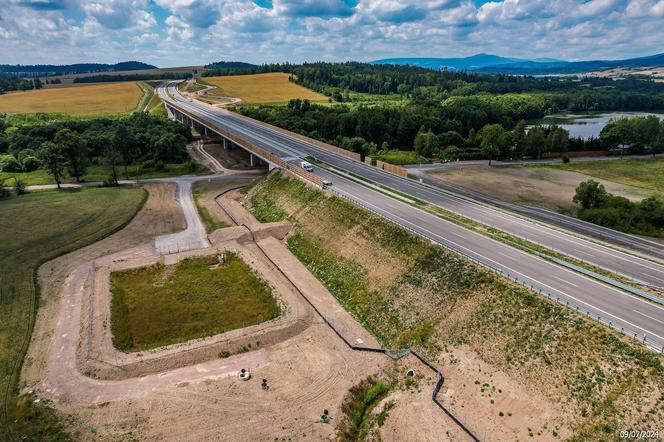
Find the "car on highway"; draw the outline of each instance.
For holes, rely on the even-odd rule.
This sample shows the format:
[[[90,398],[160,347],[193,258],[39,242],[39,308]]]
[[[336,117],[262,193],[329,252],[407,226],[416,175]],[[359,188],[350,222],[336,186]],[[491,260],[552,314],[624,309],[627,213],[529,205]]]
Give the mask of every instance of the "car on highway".
[[[314,171],[313,166],[312,164],[306,161],[301,161],[300,166],[303,169],[309,172],[313,172]]]

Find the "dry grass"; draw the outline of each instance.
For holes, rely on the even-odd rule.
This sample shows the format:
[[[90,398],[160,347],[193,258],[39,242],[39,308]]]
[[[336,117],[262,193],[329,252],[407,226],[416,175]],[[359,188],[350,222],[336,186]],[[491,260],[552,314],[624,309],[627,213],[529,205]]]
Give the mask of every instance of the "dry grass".
[[[323,95],[298,85],[289,81],[289,74],[285,73],[267,73],[263,74],[234,76],[209,77],[205,78],[206,82],[218,87],[219,89],[213,90],[211,95],[224,96],[228,96],[240,98],[246,103],[252,104],[261,103],[279,103],[286,102],[292,99],[307,99],[313,101],[326,101],[329,99]]]
[[[0,96],[0,113],[65,113],[73,115],[126,112],[134,109],[142,96],[142,92],[135,82],[120,82],[118,83],[104,83],[81,85],[74,87],[65,87],[8,93]]]

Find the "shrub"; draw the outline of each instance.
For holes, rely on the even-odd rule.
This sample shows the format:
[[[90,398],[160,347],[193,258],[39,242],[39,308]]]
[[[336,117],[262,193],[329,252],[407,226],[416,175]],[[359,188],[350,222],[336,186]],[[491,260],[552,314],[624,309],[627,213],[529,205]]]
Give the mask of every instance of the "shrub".
[[[145,170],[151,170],[155,168],[155,161],[150,159],[149,160],[143,161],[142,165],[141,163],[141,168]]]
[[[17,195],[21,195],[26,193],[26,186],[25,182],[19,179],[15,179],[14,190],[16,194]]]
[[[570,163],[570,158],[567,156],[562,156],[562,161],[565,165],[566,164]]]
[[[28,172],[34,171],[40,167],[40,162],[38,158],[34,156],[24,156],[21,163],[23,171]]]
[[[0,156],[0,171],[5,172],[20,172],[22,169],[20,162],[11,154],[4,154]]]

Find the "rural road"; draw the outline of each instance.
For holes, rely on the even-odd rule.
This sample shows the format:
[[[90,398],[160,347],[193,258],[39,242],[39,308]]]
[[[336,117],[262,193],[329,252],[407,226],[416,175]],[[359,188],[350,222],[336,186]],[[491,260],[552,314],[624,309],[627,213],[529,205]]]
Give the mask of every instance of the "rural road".
[[[664,344],[664,309],[652,304],[476,233],[448,222],[361,185],[317,168],[316,173],[333,182],[335,190],[394,221],[407,227],[439,243],[453,248],[485,264],[526,281],[528,285],[568,302],[595,317],[599,316],[614,326],[620,324],[660,350]],[[217,110],[181,97],[172,83],[167,92],[164,87],[159,88],[159,96],[169,104],[187,112],[212,129],[221,128],[288,161],[310,155],[336,167],[397,190],[403,193],[498,228],[532,240],[543,245],[609,269],[616,269],[634,278],[657,286],[664,285],[664,266],[659,264],[588,241],[552,228],[542,226],[516,216],[447,191],[394,175],[316,146],[310,143],[224,110]]]

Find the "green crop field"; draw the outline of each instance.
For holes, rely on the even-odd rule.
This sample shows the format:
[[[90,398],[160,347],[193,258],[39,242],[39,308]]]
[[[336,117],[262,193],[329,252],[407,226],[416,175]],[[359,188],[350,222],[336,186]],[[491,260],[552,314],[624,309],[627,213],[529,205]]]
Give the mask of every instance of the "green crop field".
[[[47,409],[33,407],[30,401],[16,401],[18,376],[31,334],[39,301],[39,289],[36,285],[36,271],[41,264],[49,260],[97,241],[119,229],[129,222],[143,204],[146,194],[144,190],[133,188],[106,188],[75,191],[35,193],[0,201],[0,318],[0,424],[0,440],[7,440],[12,431],[27,437],[27,440],[42,440],[45,435],[55,440],[57,425]]]
[[[256,324],[275,318],[279,315],[279,308],[268,284],[257,275],[243,260],[233,253],[226,253],[226,261],[217,267],[212,267],[220,262],[216,256],[190,258],[172,266],[158,265],[112,273],[111,327],[115,346],[122,351],[138,351],[186,341]]]

